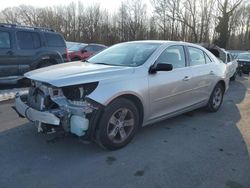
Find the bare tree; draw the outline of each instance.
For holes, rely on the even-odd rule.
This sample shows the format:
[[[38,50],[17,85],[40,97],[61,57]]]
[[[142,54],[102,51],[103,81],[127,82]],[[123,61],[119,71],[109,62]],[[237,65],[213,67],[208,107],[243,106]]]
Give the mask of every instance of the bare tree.
[[[153,15],[148,14],[146,4],[141,0],[123,0],[117,13],[110,14],[107,10],[103,10],[98,4],[86,7],[81,2],[75,3],[73,2],[66,6],[58,6],[39,8],[23,5],[17,7],[7,8],[0,12],[0,21],[5,23],[22,24],[33,26],[48,27],[52,28],[59,32],[64,36],[66,40],[84,42],[97,42],[109,45],[119,42],[124,41],[144,39],[161,39],[180,40],[194,42],[210,42],[216,39],[217,44],[222,47],[228,46],[229,48],[250,49],[250,2],[245,0],[174,0],[150,0],[153,7]]]
[[[218,17],[219,22],[216,28],[216,32],[220,33],[218,38],[215,42],[220,46],[224,48],[226,48],[228,39],[229,37],[229,22],[230,18],[233,14],[237,7],[241,4],[243,0],[224,0],[224,2],[220,1],[222,0],[217,0],[218,4],[218,8],[221,13],[221,16]]]

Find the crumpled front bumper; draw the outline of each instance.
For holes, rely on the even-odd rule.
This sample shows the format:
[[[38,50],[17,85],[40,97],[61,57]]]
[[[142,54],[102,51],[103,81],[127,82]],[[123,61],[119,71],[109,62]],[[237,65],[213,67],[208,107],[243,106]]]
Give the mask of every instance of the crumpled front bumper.
[[[50,111],[39,111],[28,106],[27,103],[27,94],[19,96],[21,95],[17,94],[15,100],[15,108],[17,112],[18,113],[22,116],[26,117],[29,120],[33,122],[39,122],[47,124],[58,125],[60,125],[60,119]]]

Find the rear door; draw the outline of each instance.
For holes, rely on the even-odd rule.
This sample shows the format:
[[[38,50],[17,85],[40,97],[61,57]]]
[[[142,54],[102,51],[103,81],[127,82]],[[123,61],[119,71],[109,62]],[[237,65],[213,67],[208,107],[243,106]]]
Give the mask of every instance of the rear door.
[[[15,53],[13,47],[13,33],[9,31],[4,29],[0,29],[0,77],[15,76],[19,75],[18,74],[19,66],[18,64],[19,62],[15,55]]]
[[[192,89],[190,89],[191,85],[190,84],[190,80],[192,77],[192,73],[191,68],[187,67],[184,46],[180,45],[175,45],[169,47],[165,49],[156,61],[156,63],[167,63],[173,65],[173,70],[168,72],[160,71],[155,74],[150,74],[149,77],[150,113],[149,121],[154,119],[159,118],[163,116],[180,110],[191,105],[192,105],[191,100],[193,96],[191,94]]]
[[[30,70],[30,65],[32,64],[33,60],[33,59],[41,48],[41,42],[40,35],[38,32],[26,31],[17,31],[16,33],[16,37],[18,49],[16,52],[16,55],[18,59],[19,63],[19,74],[22,75],[26,72]]]
[[[216,70],[216,67],[209,56],[204,51],[199,48],[188,46],[187,49],[189,56],[189,65],[192,71],[192,77],[190,80],[192,91],[191,93],[192,97],[191,99],[192,103],[200,103],[206,101],[209,97],[211,92],[211,88],[213,85]]]

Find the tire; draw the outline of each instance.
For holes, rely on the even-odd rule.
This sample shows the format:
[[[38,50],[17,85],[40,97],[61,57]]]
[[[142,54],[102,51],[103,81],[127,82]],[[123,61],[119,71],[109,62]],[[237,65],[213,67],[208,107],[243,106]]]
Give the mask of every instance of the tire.
[[[106,148],[104,149],[114,150],[119,149],[127,145],[132,140],[138,129],[139,125],[139,114],[138,110],[134,104],[130,100],[123,98],[118,98],[105,108],[104,112],[99,122],[100,122],[96,134],[97,142],[100,146]],[[127,122],[127,125],[124,124]]]
[[[231,81],[235,81],[237,75],[236,71],[234,74],[230,79]]]
[[[206,107],[206,110],[209,112],[217,112],[219,109],[223,101],[224,94],[225,90],[224,86],[220,83],[218,83],[215,87],[211,95],[208,103]]]
[[[54,63],[50,61],[43,61],[38,64],[38,68],[42,68],[47,67],[53,65],[54,65]]]

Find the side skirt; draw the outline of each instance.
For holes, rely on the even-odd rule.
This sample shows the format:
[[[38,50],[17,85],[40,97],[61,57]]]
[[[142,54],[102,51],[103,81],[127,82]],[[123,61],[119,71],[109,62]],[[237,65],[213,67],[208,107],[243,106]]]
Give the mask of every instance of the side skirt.
[[[208,101],[206,100],[203,101],[198,103],[197,103],[193,105],[187,107],[180,110],[175,111],[165,115],[159,117],[148,121],[142,124],[143,127],[157,122],[162,121],[175,116],[180,115],[187,112],[200,108],[206,106]]]

